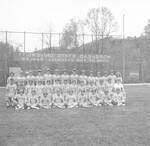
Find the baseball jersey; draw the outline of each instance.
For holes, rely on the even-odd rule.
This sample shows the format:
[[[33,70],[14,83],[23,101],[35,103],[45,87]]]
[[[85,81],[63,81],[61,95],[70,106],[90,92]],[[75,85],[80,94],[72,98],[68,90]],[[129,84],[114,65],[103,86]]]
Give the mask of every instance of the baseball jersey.
[[[8,94],[15,94],[16,92],[17,87],[16,84],[7,84],[6,89]]]
[[[89,76],[88,78],[88,82],[92,82],[91,81],[95,83],[96,82],[96,78],[93,76]]]
[[[62,91],[62,93],[67,93],[69,89],[69,84],[63,84],[61,85]]]
[[[88,92],[92,92],[92,90],[97,90],[97,86],[95,85],[89,85],[87,86],[88,90],[87,88]]]
[[[98,87],[98,93],[100,93],[104,91],[105,85],[103,84],[99,84]]]
[[[27,96],[24,94],[22,95],[18,94],[13,98],[18,100],[18,104],[21,105],[25,104],[27,100]]]
[[[60,81],[61,83],[61,76],[59,75],[54,74],[53,77],[53,84],[57,83],[56,82],[56,81]]]
[[[40,75],[39,75],[35,77],[35,81],[37,85],[39,83],[37,82],[42,82],[43,84],[44,80],[44,76]]]
[[[106,85],[108,80],[108,76],[103,76],[102,78],[104,82],[105,86]]]
[[[56,91],[59,91],[57,90],[62,91],[62,87],[61,84],[54,84],[53,87],[53,92],[56,93]]]
[[[35,88],[37,95],[39,95],[43,94],[44,90],[44,85],[36,85]]]
[[[29,99],[29,102],[31,106],[39,103],[38,96],[36,95],[31,95]]]
[[[80,75],[79,78],[80,81],[84,81],[85,85],[87,83],[88,77],[85,75]]]
[[[59,77],[61,77],[62,84],[63,83],[65,79],[68,83],[69,79],[69,75],[67,74],[63,74]]]
[[[8,77],[7,82],[9,84],[11,79],[13,79],[15,84],[16,80],[16,77],[10,77],[12,76]]]
[[[122,83],[117,84],[119,83],[115,83],[114,88],[115,89],[119,88],[122,92],[124,89],[124,87]]]
[[[114,84],[112,83],[107,83],[106,87],[107,87],[109,92],[113,92],[112,91],[114,87]]]
[[[100,84],[100,79],[101,81],[102,77],[95,77],[96,85]]]
[[[35,91],[35,86],[33,85],[26,85],[25,90],[26,90],[26,94],[31,94],[34,89]]]
[[[116,81],[116,76],[114,75],[110,75],[107,77],[111,78],[111,83],[114,85]]]
[[[99,99],[102,100],[104,99],[104,92],[99,92],[98,95]]]
[[[49,106],[49,104],[50,104],[52,100],[50,96],[49,95],[45,96],[47,97],[41,96],[40,100],[40,104],[42,104],[44,106]]]
[[[31,75],[29,75],[26,77],[26,81],[28,85],[31,80],[34,85],[35,80],[35,76]]]
[[[51,81],[52,83],[53,79],[53,75],[51,74],[44,74],[44,79],[46,84],[47,81]]]
[[[67,94],[66,99],[69,100],[71,99],[76,100],[77,98],[76,94],[72,93],[74,94]]]
[[[59,96],[57,93],[53,95],[53,100],[57,100],[58,99],[64,100],[64,99],[63,95],[59,94]]]
[[[16,80],[18,86],[24,86],[25,85],[26,77],[22,76],[18,76],[17,75]]]
[[[97,93],[96,92],[92,93],[92,92],[88,94],[88,98],[91,100],[97,101],[99,98]]]
[[[124,99],[124,97],[120,92],[119,94],[115,93],[112,98],[114,101],[119,101]]]
[[[78,88],[78,93],[82,92],[82,91],[86,93],[86,92],[88,88],[85,84],[84,86],[79,85]]]
[[[47,83],[44,87],[44,92],[48,93],[49,94],[53,94],[53,85],[47,85]]]
[[[87,94],[85,93],[79,93],[78,96],[78,101],[82,101],[87,99]]]
[[[79,76],[76,74],[71,74],[70,77],[71,82],[75,81],[77,83]]]
[[[74,94],[76,94],[78,90],[78,86],[75,84],[76,85],[72,84],[69,86],[69,90],[72,90]]]
[[[103,96],[104,100],[108,100],[112,99],[110,93],[108,93],[106,94],[105,92]]]

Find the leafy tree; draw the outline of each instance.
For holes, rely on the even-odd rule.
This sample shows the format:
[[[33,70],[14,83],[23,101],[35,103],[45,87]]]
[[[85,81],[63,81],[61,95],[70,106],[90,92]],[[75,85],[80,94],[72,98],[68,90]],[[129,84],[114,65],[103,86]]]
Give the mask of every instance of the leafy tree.
[[[111,11],[106,7],[97,7],[99,8],[94,8],[89,11],[87,15],[87,23],[91,31],[95,37],[96,43],[98,42],[98,39],[103,39],[105,37],[109,37],[110,34],[116,31],[117,31],[118,27],[118,24],[115,19]],[[98,53],[98,48],[99,48],[98,44],[96,45],[97,47],[97,51]],[[104,49],[102,47],[101,52],[102,53],[103,53]]]
[[[74,19],[71,19],[69,23],[67,24],[66,25],[64,29],[63,28],[63,33],[62,37],[60,41],[60,46],[63,48],[70,49],[77,48],[79,46],[79,42],[77,36],[79,29],[79,20],[75,19],[77,18],[72,18]]]
[[[18,52],[19,50],[18,48],[14,49],[15,48],[11,45],[7,43],[1,42],[0,43],[0,86],[3,85],[5,85],[5,78],[7,74],[8,76],[8,67],[10,67],[18,65],[14,60],[14,56],[13,54],[14,52]]]
[[[144,28],[144,33],[146,36],[150,36],[150,20],[149,18],[148,23]]]

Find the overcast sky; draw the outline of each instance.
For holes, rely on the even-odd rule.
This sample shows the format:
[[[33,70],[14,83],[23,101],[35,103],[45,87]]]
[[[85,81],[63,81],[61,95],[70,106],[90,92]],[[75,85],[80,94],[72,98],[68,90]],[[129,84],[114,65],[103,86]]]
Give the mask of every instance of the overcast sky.
[[[139,36],[143,31],[143,29],[147,22],[150,17],[150,0],[0,0],[0,30],[26,31],[46,32],[49,24],[52,23],[52,32],[62,32],[62,30],[65,25],[70,19],[74,17],[85,18],[89,10],[93,8],[101,6],[105,6],[109,8],[112,12],[116,19],[119,24],[120,28],[117,34],[122,34],[123,13],[125,16],[125,36]]]

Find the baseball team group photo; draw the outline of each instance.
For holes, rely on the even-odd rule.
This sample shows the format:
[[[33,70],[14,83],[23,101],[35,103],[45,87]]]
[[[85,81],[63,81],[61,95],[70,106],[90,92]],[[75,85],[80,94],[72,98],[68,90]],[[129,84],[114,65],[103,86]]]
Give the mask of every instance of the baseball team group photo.
[[[112,69],[109,75],[107,71],[104,72],[104,76],[101,76],[101,72],[97,72],[97,76],[94,76],[92,71],[89,72],[89,76],[85,75],[85,71],[83,69],[81,75],[76,74],[76,69],[73,69],[72,74],[68,76],[66,68],[64,69],[64,73],[60,75],[58,70],[56,69],[53,75],[50,73],[50,69],[47,69],[47,73],[43,75],[42,70],[38,70],[38,75],[36,76],[33,75],[32,71],[29,71],[29,75],[25,76],[21,71],[19,76],[15,77],[13,72],[11,72],[7,80],[6,93],[6,103],[7,107],[13,107],[17,109],[23,109],[27,108],[28,109],[32,108],[36,109],[43,108],[56,108],[54,107],[62,108],[85,107],[100,106],[104,105],[113,106],[121,106],[125,105],[126,99],[126,95],[122,79],[120,72],[117,72],[115,76]]]
[[[0,146],[150,146],[150,7],[150,0],[143,0],[68,0],[0,0],[0,85]]]

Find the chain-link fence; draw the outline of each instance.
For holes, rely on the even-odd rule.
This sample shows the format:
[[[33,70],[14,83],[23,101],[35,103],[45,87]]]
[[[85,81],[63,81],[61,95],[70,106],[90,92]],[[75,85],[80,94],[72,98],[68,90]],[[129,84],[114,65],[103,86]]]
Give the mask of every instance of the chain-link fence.
[[[96,71],[100,71],[102,75],[105,70],[109,72],[112,68],[114,71],[118,71],[122,73],[125,82],[150,82],[149,71],[150,73],[149,61],[150,53],[148,53],[150,44],[148,43],[150,39],[138,38],[128,38],[124,39],[123,36],[97,36],[89,34],[81,34],[75,35],[74,40],[69,44],[68,40],[64,40],[68,37],[64,39],[64,35],[59,33],[47,33],[25,32],[4,31],[0,31],[0,42],[2,42],[1,49],[0,51],[8,50],[10,53],[6,52],[7,56],[1,56],[2,60],[1,62],[4,67],[0,67],[1,84],[5,84],[5,79],[8,74],[8,67],[20,67],[24,72],[31,70],[38,71],[36,70],[41,69],[44,71],[49,67],[53,73],[55,69],[59,69],[61,72],[66,68],[70,74],[74,67],[80,75],[81,70],[85,70],[88,76],[90,70],[92,70],[96,76]],[[89,55],[89,54],[94,56],[99,55],[105,55],[110,56],[109,61],[91,62],[87,62],[82,59],[81,61],[71,61],[73,62],[65,61],[16,61],[12,54],[15,52],[24,52],[26,53],[31,52],[51,54],[72,54]],[[10,52],[11,45],[13,46],[14,52]],[[146,54],[143,50],[147,50]]]

